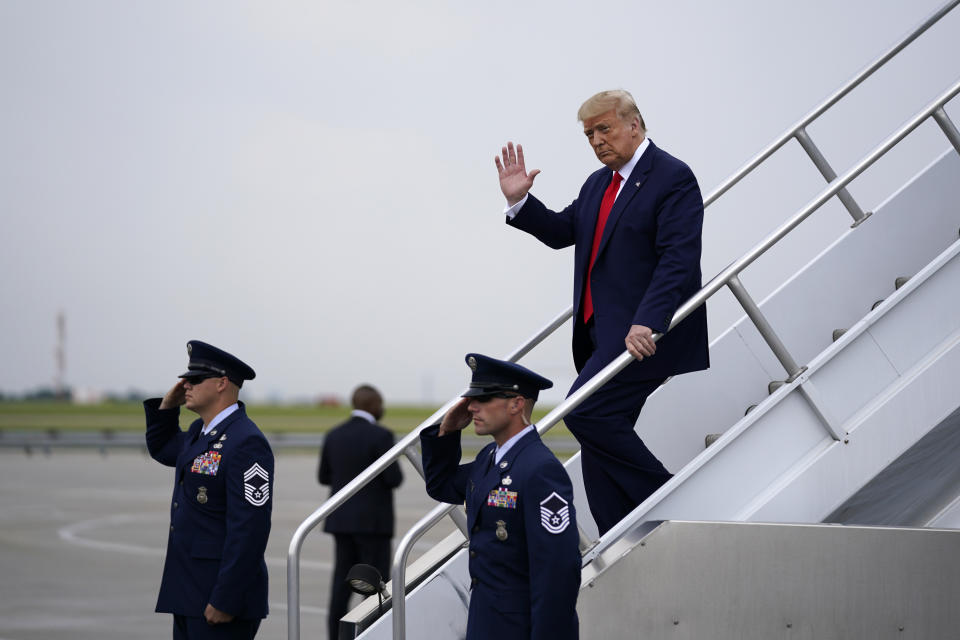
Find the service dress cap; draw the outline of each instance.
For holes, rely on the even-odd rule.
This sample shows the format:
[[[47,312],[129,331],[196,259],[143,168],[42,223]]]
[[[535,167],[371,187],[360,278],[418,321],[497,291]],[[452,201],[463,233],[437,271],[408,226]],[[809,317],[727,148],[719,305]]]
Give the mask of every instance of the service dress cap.
[[[473,373],[469,388],[461,397],[473,397],[484,396],[502,393],[513,393],[536,400],[540,390],[551,388],[553,383],[542,376],[518,364],[493,358],[475,353],[466,354],[465,360]]]
[[[255,378],[255,372],[250,366],[231,354],[204,342],[197,340],[192,340],[187,343],[187,350],[189,358],[188,370],[178,377],[185,378],[199,376],[225,376],[238,386],[242,386],[243,380],[251,380]]]

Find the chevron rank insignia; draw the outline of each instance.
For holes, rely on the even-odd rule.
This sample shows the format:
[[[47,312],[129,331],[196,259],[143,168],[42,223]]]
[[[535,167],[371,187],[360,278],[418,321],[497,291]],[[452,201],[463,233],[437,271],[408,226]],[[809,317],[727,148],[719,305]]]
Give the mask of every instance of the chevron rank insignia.
[[[257,463],[255,463],[244,472],[244,491],[245,499],[251,504],[258,507],[267,503],[270,497],[269,477],[269,473]]]
[[[568,502],[561,497],[556,492],[552,492],[547,498],[540,502],[540,507],[541,523],[544,529],[553,534],[558,534],[564,531],[569,525],[570,521],[569,506]]]

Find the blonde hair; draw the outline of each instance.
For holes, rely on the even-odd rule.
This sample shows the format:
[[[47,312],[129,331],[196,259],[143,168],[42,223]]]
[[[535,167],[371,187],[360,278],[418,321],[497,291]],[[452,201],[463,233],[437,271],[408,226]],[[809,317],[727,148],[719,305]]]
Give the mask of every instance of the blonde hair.
[[[590,118],[597,116],[614,109],[616,113],[623,121],[628,121],[635,117],[639,119],[641,131],[645,134],[646,128],[643,118],[631,94],[624,90],[608,90],[597,93],[582,104],[578,112],[578,120],[582,122]]]

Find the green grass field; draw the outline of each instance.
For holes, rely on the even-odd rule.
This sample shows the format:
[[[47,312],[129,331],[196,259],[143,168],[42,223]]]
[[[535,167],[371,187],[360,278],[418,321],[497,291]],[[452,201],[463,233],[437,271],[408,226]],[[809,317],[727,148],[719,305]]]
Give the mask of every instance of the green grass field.
[[[141,403],[106,403],[90,405],[76,405],[64,402],[16,401],[0,401],[0,430],[13,431],[41,430],[84,431],[114,430],[119,431],[142,431],[145,427],[143,409]],[[322,433],[346,419],[351,410],[347,407],[248,405],[247,410],[252,419],[267,433]],[[399,435],[407,433],[429,417],[438,407],[414,406],[391,406],[381,421]],[[572,437],[562,423],[548,431],[547,438]],[[180,426],[185,427],[196,415],[184,410]],[[543,407],[533,412],[536,421],[553,407]]]

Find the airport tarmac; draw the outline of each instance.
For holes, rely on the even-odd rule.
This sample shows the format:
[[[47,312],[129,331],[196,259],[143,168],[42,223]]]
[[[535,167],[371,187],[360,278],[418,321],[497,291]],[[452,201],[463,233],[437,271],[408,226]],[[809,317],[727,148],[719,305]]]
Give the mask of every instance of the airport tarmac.
[[[0,450],[0,640],[142,640],[172,637],[172,616],[154,612],[165,550],[173,470],[153,461],[141,451],[109,450],[105,455],[92,450],[54,450],[50,455],[29,455],[17,450]],[[281,452],[277,454],[272,530],[266,553],[270,579],[270,614],[261,626],[258,639],[279,640],[287,638],[286,557],[293,531],[328,496],[328,488],[316,484],[317,458],[313,453]],[[301,638],[326,638],[326,613],[333,552],[331,536],[322,532],[321,525],[304,542],[301,569]],[[418,473],[404,460],[404,482],[396,496],[398,524],[396,540],[436,504],[426,495]],[[454,529],[448,520],[418,543],[418,554]]]

